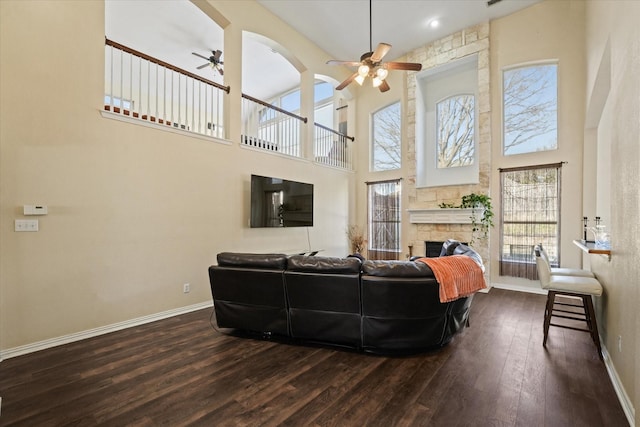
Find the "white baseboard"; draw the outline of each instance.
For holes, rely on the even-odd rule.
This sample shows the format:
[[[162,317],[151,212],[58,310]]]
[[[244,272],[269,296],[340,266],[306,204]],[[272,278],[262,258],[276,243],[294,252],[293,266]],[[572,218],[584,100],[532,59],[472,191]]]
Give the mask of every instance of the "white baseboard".
[[[635,409],[632,402],[627,393],[619,377],[610,357],[610,354],[605,346],[601,344],[604,362],[608,373],[625,415],[631,427],[635,426]],[[601,343],[603,342],[601,338]]]
[[[208,301],[174,309],[121,322],[92,329],[29,344],[5,350],[0,352],[0,361],[10,358],[78,341],[89,338],[144,324],[187,313],[214,306],[212,302]]]

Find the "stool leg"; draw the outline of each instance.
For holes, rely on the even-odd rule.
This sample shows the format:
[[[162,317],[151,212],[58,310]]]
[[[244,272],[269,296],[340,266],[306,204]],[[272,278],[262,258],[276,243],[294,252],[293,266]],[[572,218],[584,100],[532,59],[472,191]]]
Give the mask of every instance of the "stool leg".
[[[583,299],[585,307],[585,311],[587,314],[587,322],[592,339],[597,348],[599,357],[602,361],[603,359],[602,352],[599,337],[595,312],[593,305],[592,299],[592,295],[584,295]]]
[[[546,346],[552,313],[555,300],[556,293],[553,291],[548,291],[547,301],[545,310],[544,321],[544,333],[543,346]]]

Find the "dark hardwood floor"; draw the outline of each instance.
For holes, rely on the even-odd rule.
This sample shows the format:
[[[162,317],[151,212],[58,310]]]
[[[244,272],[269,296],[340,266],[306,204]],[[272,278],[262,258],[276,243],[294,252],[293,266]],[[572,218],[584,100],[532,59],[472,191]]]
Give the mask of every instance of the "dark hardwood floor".
[[[327,348],[301,346],[225,336],[210,327],[211,308],[0,362],[0,395],[3,399],[0,425],[51,426],[77,425],[144,426],[168,425],[237,426],[328,426],[628,426],[627,422],[607,374],[587,333],[551,327],[546,351],[541,345],[545,296],[493,289],[489,294],[476,294],[471,313],[471,325],[440,351],[405,357],[381,357]]]

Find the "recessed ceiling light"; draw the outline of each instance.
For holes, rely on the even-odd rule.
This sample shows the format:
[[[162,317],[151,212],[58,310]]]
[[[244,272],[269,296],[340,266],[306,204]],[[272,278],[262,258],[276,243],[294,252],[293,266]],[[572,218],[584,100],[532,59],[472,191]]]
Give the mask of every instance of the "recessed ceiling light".
[[[429,26],[433,29],[438,28],[440,24],[439,20],[435,19],[431,21],[430,20]]]

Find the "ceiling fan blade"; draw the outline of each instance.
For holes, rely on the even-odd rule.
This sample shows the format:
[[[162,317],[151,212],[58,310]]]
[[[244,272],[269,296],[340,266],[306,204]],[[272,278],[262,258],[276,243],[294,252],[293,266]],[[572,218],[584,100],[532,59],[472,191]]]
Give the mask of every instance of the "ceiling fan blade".
[[[204,64],[200,66],[197,67],[197,69],[202,69],[209,66],[210,64],[211,63],[207,63],[205,64]]]
[[[326,62],[326,64],[331,65],[335,65],[356,66],[360,66],[361,64],[360,62],[354,61],[348,61],[334,60],[330,60]]]
[[[401,70],[420,71],[422,67],[422,65],[418,63],[395,62],[389,62],[385,63],[386,68],[392,70]]]
[[[192,52],[192,54],[208,61],[210,60],[209,58],[194,52]]]
[[[392,46],[390,44],[384,43],[379,43],[375,50],[371,56],[371,61],[374,63],[380,62],[384,56],[388,53]]]
[[[216,68],[217,70],[220,74],[222,77],[224,74],[223,69],[219,67]]]
[[[336,87],[336,90],[341,90],[343,89],[351,83],[358,75],[357,71],[356,73],[353,74],[348,78],[341,83],[341,84]]]
[[[215,62],[219,62],[219,60],[222,54],[222,51],[218,50],[214,51],[213,52],[213,57]]]
[[[380,91],[381,92],[385,92],[389,90],[390,88],[389,84],[388,84],[385,79],[378,87],[378,88]]]

